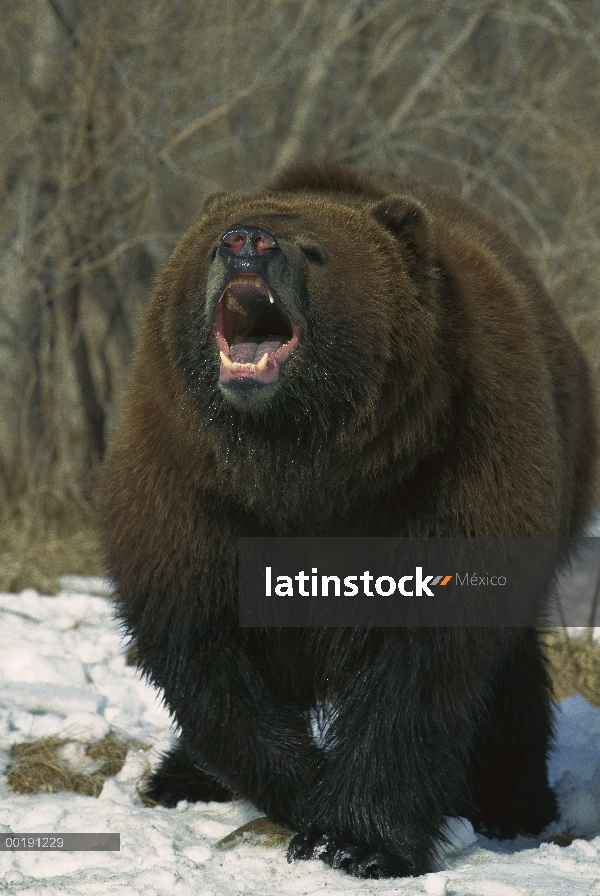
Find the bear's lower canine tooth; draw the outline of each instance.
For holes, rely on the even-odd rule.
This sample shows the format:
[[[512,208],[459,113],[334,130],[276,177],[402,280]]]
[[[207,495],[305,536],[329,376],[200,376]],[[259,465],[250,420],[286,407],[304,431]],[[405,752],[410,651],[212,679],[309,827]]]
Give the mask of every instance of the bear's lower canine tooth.
[[[257,371],[258,370],[263,370],[266,368],[268,361],[268,354],[266,351],[259,362],[255,365]]]
[[[223,364],[228,370],[232,370],[234,367],[234,365],[228,356],[222,351],[220,351],[220,357]]]

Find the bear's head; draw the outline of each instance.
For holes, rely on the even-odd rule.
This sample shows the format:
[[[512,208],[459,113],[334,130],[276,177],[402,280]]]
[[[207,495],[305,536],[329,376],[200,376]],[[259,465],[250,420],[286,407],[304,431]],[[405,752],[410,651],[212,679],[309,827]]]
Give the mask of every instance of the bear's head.
[[[159,283],[158,294],[163,296],[165,333],[174,366],[178,369],[203,418],[238,439],[298,441],[330,439],[346,425],[352,429],[382,432],[408,399],[424,389],[423,377],[436,378],[435,343],[439,307],[432,297],[437,287],[437,272],[427,214],[420,204],[403,196],[383,196],[356,183],[326,184],[307,177],[300,181],[295,170],[296,179],[285,178],[261,194],[218,194],[206,201],[205,215],[180,244]]]

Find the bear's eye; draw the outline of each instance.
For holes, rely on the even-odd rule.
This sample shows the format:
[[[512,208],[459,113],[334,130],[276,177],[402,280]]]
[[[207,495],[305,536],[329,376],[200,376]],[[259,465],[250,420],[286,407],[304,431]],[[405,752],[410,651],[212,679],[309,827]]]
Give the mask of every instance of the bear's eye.
[[[309,261],[315,264],[323,265],[326,260],[325,254],[321,248],[315,245],[307,244],[300,246],[302,252]]]

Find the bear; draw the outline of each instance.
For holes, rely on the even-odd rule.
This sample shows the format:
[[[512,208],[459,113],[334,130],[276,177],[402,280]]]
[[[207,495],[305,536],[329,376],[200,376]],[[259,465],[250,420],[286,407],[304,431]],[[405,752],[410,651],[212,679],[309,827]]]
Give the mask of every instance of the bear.
[[[433,870],[447,816],[464,816],[489,836],[538,835],[557,815],[557,802],[548,782],[546,759],[552,735],[550,686],[540,633],[534,628],[402,627],[242,628],[238,616],[238,540],[243,537],[429,537],[578,536],[591,519],[597,446],[593,388],[587,362],[521,250],[493,221],[452,193],[412,179],[308,160],[287,168],[258,193],[219,193],[207,198],[202,216],[171,254],[145,311],[121,415],[100,475],[97,496],[98,525],[108,573],[115,585],[118,612],[145,675],[161,691],[179,729],[179,740],[151,776],[146,794],[159,804],[243,797],[292,832],[288,860],[316,858],[359,877],[414,876]],[[313,736],[311,714],[326,702],[332,710],[320,740]]]

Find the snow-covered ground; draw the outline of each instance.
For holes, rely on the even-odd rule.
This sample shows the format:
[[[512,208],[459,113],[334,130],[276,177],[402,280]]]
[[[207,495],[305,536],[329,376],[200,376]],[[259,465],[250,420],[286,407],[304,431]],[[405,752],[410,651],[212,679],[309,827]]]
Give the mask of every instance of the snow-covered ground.
[[[13,795],[0,774],[0,832],[121,832],[121,852],[0,852],[0,891],[28,896],[97,896],[227,896],[240,893],[344,896],[356,893],[390,893],[492,896],[600,894],[600,835],[600,790],[600,712],[580,697],[568,698],[557,709],[557,743],[550,762],[550,775],[560,800],[562,818],[554,832],[572,831],[587,836],[565,847],[524,838],[508,844],[476,836],[466,821],[450,820],[455,846],[444,856],[442,871],[412,880],[358,881],[315,861],[288,865],[283,845],[265,846],[255,838],[240,838],[227,848],[215,848],[222,838],[259,814],[249,803],[180,805],[174,810],[144,808],[135,788],[149,761],[153,764],[171,739],[170,721],[157,696],[124,661],[123,643],[114,624],[111,603],[99,593],[102,583],[97,580],[63,580],[64,590],[56,596],[42,596],[31,590],[18,595],[0,595],[0,752],[0,760],[6,764],[11,743],[57,734],[89,740],[102,738],[109,730],[154,746],[151,752],[132,749],[120,774],[106,782],[99,799],[70,793]]]

